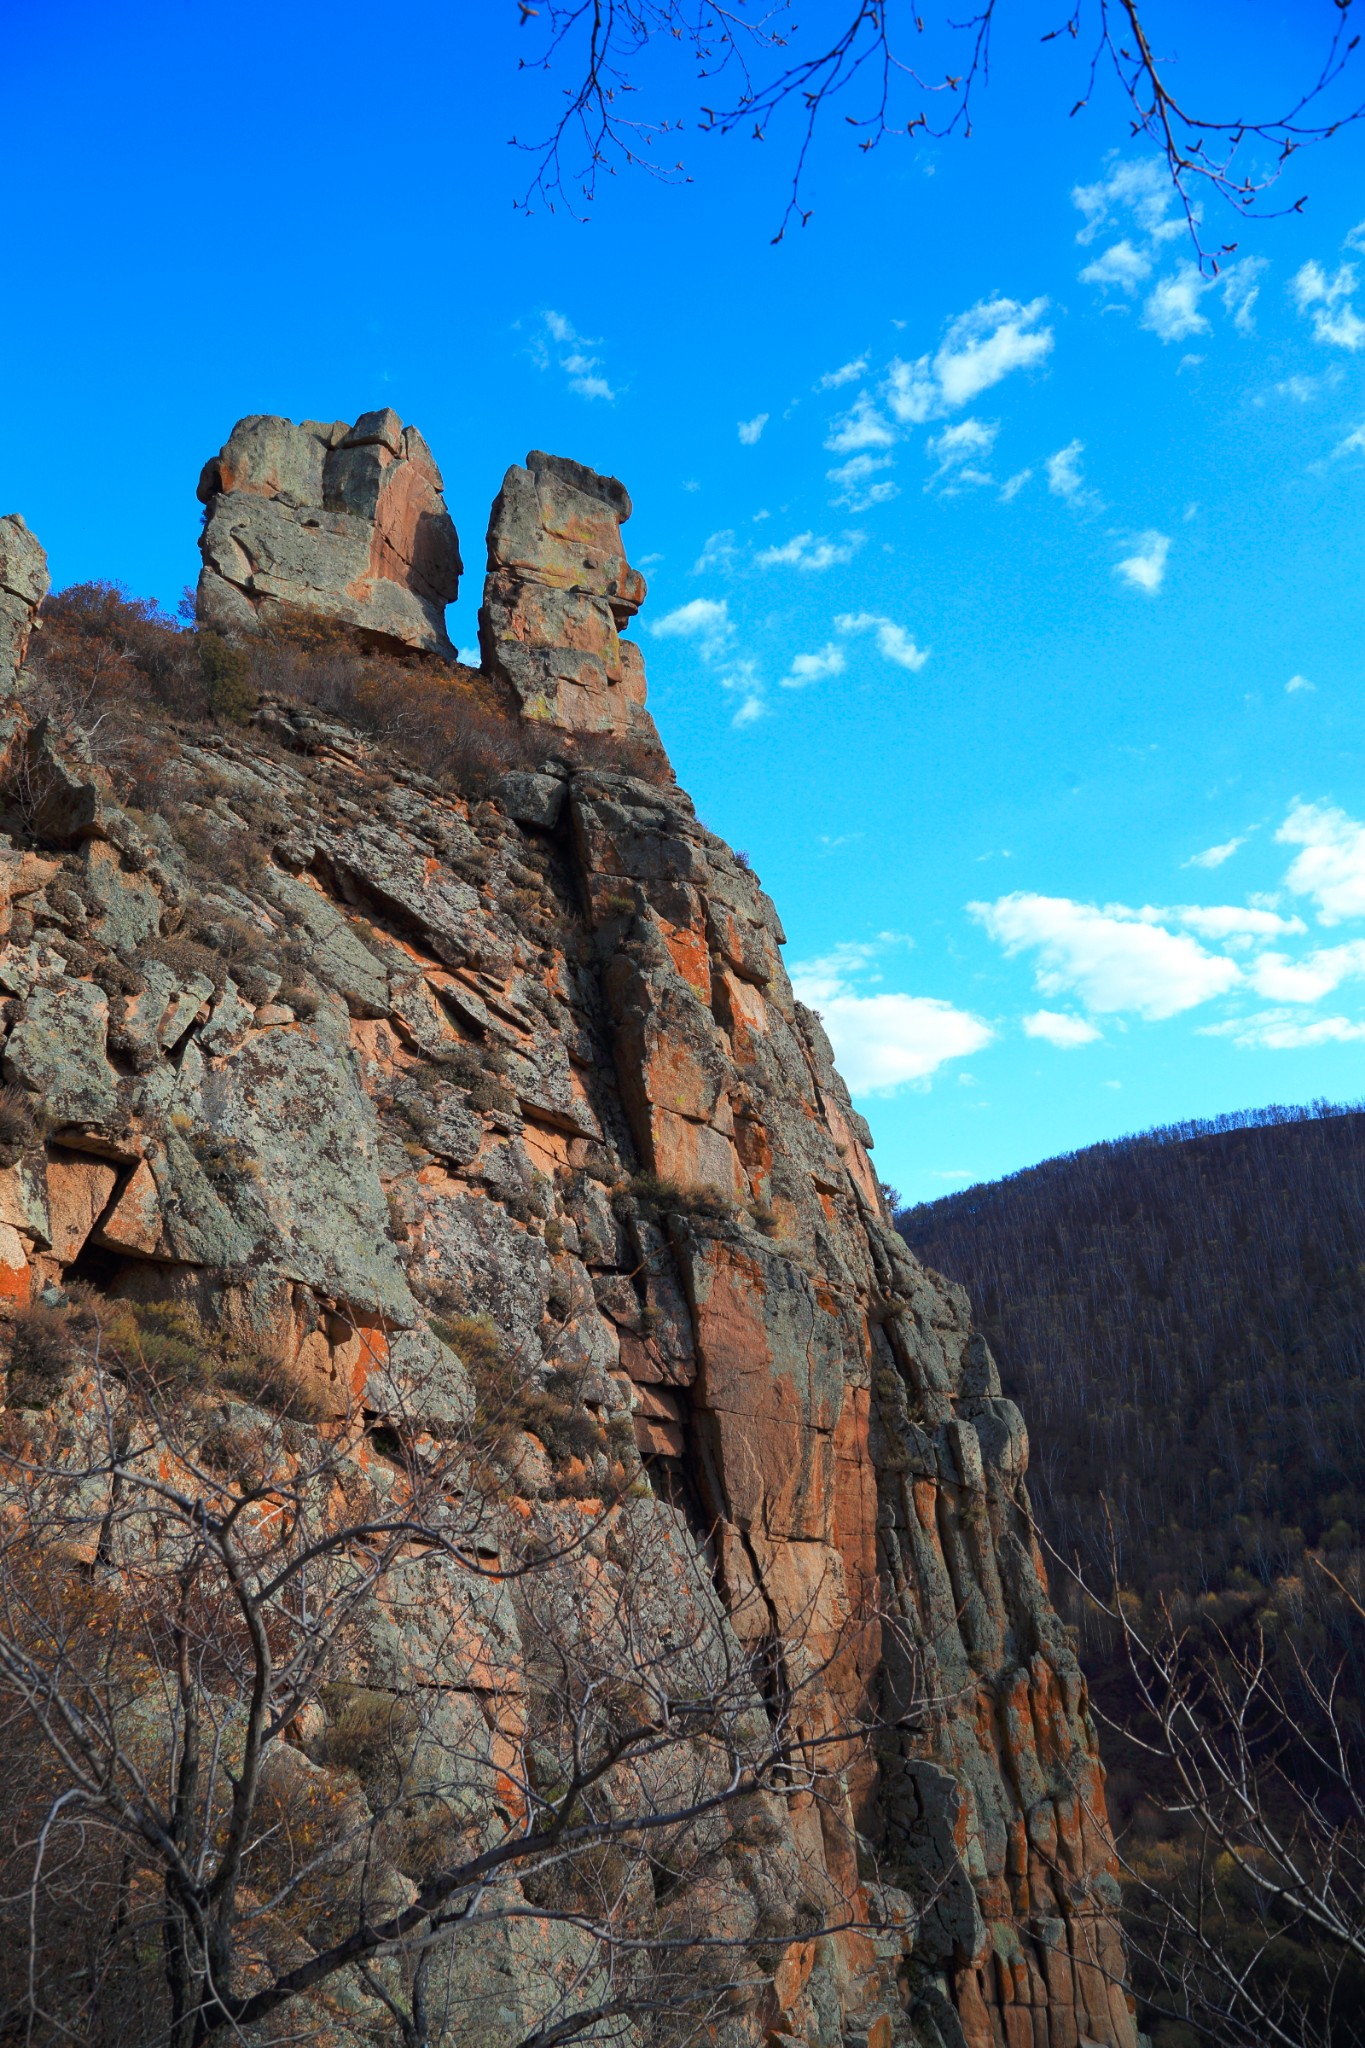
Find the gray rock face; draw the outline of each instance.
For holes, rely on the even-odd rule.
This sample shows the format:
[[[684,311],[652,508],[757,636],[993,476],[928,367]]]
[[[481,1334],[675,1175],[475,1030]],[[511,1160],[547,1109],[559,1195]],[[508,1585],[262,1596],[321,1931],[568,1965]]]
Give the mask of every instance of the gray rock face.
[[[0,687],[7,688],[21,667],[38,609],[50,586],[46,553],[18,513],[0,517]]]
[[[299,613],[320,616],[361,631],[375,643],[454,656],[444,628],[444,607],[457,596],[462,567],[455,527],[445,506],[441,475],[419,432],[387,410],[362,415],[353,426],[254,415],[238,422],[221,452],[204,467],[198,493],[208,512],[200,543],[204,564],[197,590],[200,623],[229,634],[258,632]]]
[[[488,572],[479,622],[484,664],[513,688],[525,717],[570,731],[609,733],[657,745],[657,736],[645,710],[645,677],[639,650],[619,633],[645,599],[645,579],[626,561],[620,528],[633,509],[624,485],[570,460],[532,450],[524,467],[509,468],[492,512],[488,533]]]
[[[600,1550],[647,1553],[660,1636],[697,1641],[696,1611],[717,1602],[735,1659],[780,1638],[793,1669],[821,1674],[792,1728],[818,1761],[815,1786],[767,1816],[761,1842],[722,1821],[697,1911],[742,1943],[807,1885],[863,1920],[817,1943],[766,1933],[754,2000],[726,2015],[722,2047],[874,2048],[1133,2048],[1098,1750],[1080,1667],[1047,1594],[1026,1487],[1028,1439],[959,1289],[921,1268],[889,1224],[868,1145],[818,1018],[793,998],[778,915],[750,870],[700,824],[657,753],[632,774],[582,736],[640,737],[618,626],[644,595],[619,546],[625,491],[579,466],[537,456],[509,474],[494,517],[484,647],[532,721],[574,726],[554,774],[509,766],[484,797],[438,785],[347,729],[276,704],[244,732],[164,730],[205,833],[241,834],[264,808],[256,865],[231,886],[168,831],[152,859],[98,771],[10,701],[11,738],[47,761],[54,797],[25,848],[0,846],[0,1022],[21,1155],[0,1168],[0,1313],[91,1272],[115,1299],[193,1305],[208,1324],[270,1349],[333,1419],[358,1412],[381,1434],[454,1435],[511,1381],[521,1421],[503,1473],[509,1506],[563,1559],[553,1596],[567,1615],[592,1615],[599,1551],[582,1545],[584,1502],[601,1515]],[[497,1700],[530,1698],[535,1652],[506,1588],[428,1552],[354,1621],[347,1681],[421,1706],[465,1758],[447,1793],[475,1831],[497,1827]],[[212,468],[210,528],[306,533],[318,497],[363,504],[415,456],[391,415],[354,430],[247,421]],[[459,2012],[432,2037],[444,2048],[524,2039],[538,2021],[536,1960],[510,1935],[460,1950]],[[206,567],[256,629],[281,597]],[[876,1749],[820,1748],[867,1709],[885,1719]],[[561,1438],[544,1402],[570,1388],[579,1435]],[[37,588],[25,530],[2,530]],[[374,1458],[346,1482],[377,1484]]]

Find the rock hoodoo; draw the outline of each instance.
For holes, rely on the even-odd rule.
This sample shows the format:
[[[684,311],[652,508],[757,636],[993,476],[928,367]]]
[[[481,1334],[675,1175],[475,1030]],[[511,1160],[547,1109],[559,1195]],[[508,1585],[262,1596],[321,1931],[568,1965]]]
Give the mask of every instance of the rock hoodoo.
[[[480,626],[483,655],[489,669],[513,687],[525,717],[573,731],[657,738],[645,705],[645,676],[640,650],[620,633],[645,599],[645,578],[626,561],[619,527],[631,516],[631,501],[623,485],[574,461],[532,451],[524,467],[510,467],[493,508],[488,531],[488,568]]]
[[[201,622],[224,632],[251,633],[300,613],[323,616],[364,633],[375,643],[452,655],[444,626],[444,606],[456,598],[462,569],[455,527],[445,507],[442,477],[420,433],[387,409],[362,415],[353,425],[253,416],[238,422],[223,449],[205,466],[197,493],[206,507],[197,608]]]
[[[400,1429],[450,1430],[472,1407],[479,1362],[462,1335],[483,1317],[528,1388],[562,1387],[633,1461],[629,1497],[604,1508],[605,1455],[526,1430],[509,1484],[521,1516],[603,1514],[603,1536],[575,1558],[586,1613],[626,1531],[655,1558],[661,1612],[712,1585],[739,1646],[796,1639],[820,1678],[802,1724],[811,1744],[868,1701],[883,1731],[867,1754],[832,1753],[818,1796],[780,1807],[765,1836],[719,1828],[700,1897],[709,1925],[766,1944],[763,1970],[714,2038],[743,2048],[1133,2048],[1097,1744],[1076,1655],[1050,1603],[1026,1493],[1027,1437],[960,1289],[919,1266],[891,1225],[856,1113],[818,1017],[792,996],[777,909],[665,774],[577,744],[527,766],[540,730],[648,737],[642,665],[619,631],[645,596],[620,547],[625,490],[577,464],[536,453],[509,471],[492,516],[482,633],[488,688],[521,704],[516,770],[480,796],[437,783],[306,705],[265,701],[248,727],[183,729],[173,743],[191,825],[174,831],[121,809],[101,773],[26,727],[21,688],[8,746],[41,749],[77,823],[0,853],[11,935],[2,953],[5,1079],[35,1110],[28,1147],[0,1172],[0,1292],[15,1303],[84,1275],[114,1297],[191,1304],[207,1327],[250,1332],[311,1384],[327,1414],[360,1404],[376,1445]],[[414,430],[372,413],[350,428],[244,420],[207,471],[203,618],[230,635],[308,607],[405,647],[438,649],[460,562],[435,467]],[[425,1595],[356,1624],[363,1681],[495,1730],[532,1695],[513,1588],[483,1591],[489,1629],[475,1669],[459,1632],[434,1628],[462,1568],[437,1557]],[[493,1930],[455,1952],[490,2048],[520,2041],[536,2020],[530,1952]],[[0,524],[0,614],[18,651],[44,579],[25,528]],[[851,1922],[813,1941],[786,1932],[798,1878],[817,1898],[853,1900]],[[286,1736],[326,1769],[325,1715]],[[490,1843],[509,1822],[503,1804],[465,1792]],[[251,845],[229,874],[210,849]]]

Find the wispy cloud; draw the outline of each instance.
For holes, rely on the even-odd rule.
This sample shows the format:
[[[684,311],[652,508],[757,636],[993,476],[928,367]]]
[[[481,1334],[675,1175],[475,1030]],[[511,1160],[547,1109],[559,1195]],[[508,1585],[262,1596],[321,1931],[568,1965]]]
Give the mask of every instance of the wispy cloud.
[[[859,395],[849,410],[835,420],[825,442],[826,448],[836,454],[848,455],[871,449],[888,449],[895,445],[897,438],[896,428],[882,415],[871,395],[865,392]]]
[[[1081,280],[1107,294],[1120,293],[1120,302],[1132,299],[1152,276],[1170,244],[1186,232],[1169,175],[1153,158],[1114,162],[1103,179],[1073,189],[1073,202],[1085,217],[1076,241],[1087,248],[1106,230],[1120,237],[1081,269]],[[1223,265],[1217,277],[1204,277],[1197,263],[1186,259],[1153,285],[1143,305],[1141,323],[1165,342],[1181,341],[1212,331],[1206,308],[1211,296],[1221,298],[1225,312],[1240,332],[1250,333],[1265,260],[1256,256]]]
[[[1225,842],[1217,844],[1192,855],[1181,865],[1186,868],[1215,869],[1220,867],[1233,857],[1247,841],[1248,835],[1242,835]]]
[[[1183,222],[1174,209],[1175,193],[1165,167],[1149,156],[1126,161],[1114,157],[1104,177],[1090,184],[1073,187],[1072,201],[1085,218],[1075,240],[1083,246],[1091,246],[1103,231],[1118,223],[1129,223],[1145,238],[1158,243],[1167,242],[1183,233]]]
[[[1101,287],[1113,287],[1131,295],[1150,274],[1154,266],[1154,260],[1148,252],[1135,246],[1126,236],[1080,271],[1082,281]]]
[[[1285,694],[1294,694],[1316,691],[1316,685],[1306,677],[1301,674],[1294,674],[1287,682],[1285,686]]]
[[[869,357],[865,354],[821,375],[814,389],[824,391],[840,388],[854,382],[867,371]]]
[[[687,640],[696,643],[705,658],[713,660],[719,657],[729,643],[734,630],[726,600],[698,597],[649,622],[647,629],[654,638]]]
[[[886,454],[862,453],[827,471],[827,479],[838,487],[839,495],[831,502],[857,513],[889,500],[899,494],[899,487],[893,480],[884,478],[872,483],[872,478],[892,464],[893,458]]]
[[[845,671],[846,657],[843,648],[835,642],[828,642],[817,652],[800,653],[793,657],[788,673],[781,679],[783,688],[799,689]]]
[[[1167,344],[1211,331],[1210,323],[1200,309],[1200,303],[1212,282],[1202,277],[1195,263],[1187,263],[1157,283],[1144,304],[1141,323]]]
[[[1151,595],[1157,594],[1163,585],[1171,543],[1170,538],[1155,530],[1149,529],[1139,535],[1133,545],[1134,551],[1114,565],[1114,572],[1130,586]]]
[[[1358,280],[1355,264],[1343,261],[1330,276],[1316,260],[1310,260],[1301,267],[1291,281],[1290,290],[1298,311],[1311,320],[1314,336],[1321,343],[1356,352],[1365,344],[1365,322],[1356,312],[1353,300]]]
[[[601,346],[600,341],[579,334],[567,317],[552,309],[542,313],[543,332],[532,338],[531,353],[540,368],[548,370],[554,363],[567,374],[570,389],[580,396],[589,399],[615,400],[616,393],[603,372],[601,358],[593,352]]]
[[[1042,322],[1049,302],[1042,296],[1026,302],[1001,297],[983,301],[949,322],[939,348],[912,361],[896,360],[889,367],[884,388],[887,408],[901,425],[915,425],[960,409],[1015,371],[1040,367],[1051,353],[1054,343],[1053,330]]]
[[[818,572],[849,563],[865,537],[857,533],[847,533],[842,541],[835,542],[806,530],[785,542],[762,550],[754,558],[758,568],[767,569],[782,566],[794,567],[807,572]]]
[[[873,633],[879,653],[887,660],[912,672],[919,672],[929,660],[929,650],[919,648],[908,630],[886,616],[864,612],[855,614],[848,613],[837,616],[834,622],[837,631],[846,634]]]
[[[1099,503],[1096,494],[1088,488],[1083,477],[1081,459],[1085,444],[1079,439],[1074,439],[1047,458],[1045,466],[1049,491],[1078,509]]]
[[[771,415],[765,412],[756,415],[752,418],[738,423],[738,437],[742,445],[751,446],[758,442]]]
[[[1265,1011],[1241,1018],[1201,1027],[1201,1035],[1228,1036],[1239,1049],[1280,1051],[1314,1049],[1329,1044],[1355,1042],[1365,1038],[1365,1024],[1339,1015],[1308,1020],[1293,1012],[1280,1009]]]
[[[703,574],[716,570],[727,574],[733,572],[740,558],[740,552],[734,529],[723,529],[708,536],[693,567],[693,574]]]
[[[969,417],[944,428],[927,442],[927,451],[936,464],[925,489],[939,488],[941,495],[952,495],[964,488],[993,484],[994,478],[979,465],[989,458],[999,431],[998,422],[984,422],[974,417]]]
[[[1077,1015],[1041,1009],[1022,1018],[1022,1028],[1027,1036],[1045,1041],[1061,1049],[1073,1049],[1099,1040],[1103,1034],[1094,1024]]]

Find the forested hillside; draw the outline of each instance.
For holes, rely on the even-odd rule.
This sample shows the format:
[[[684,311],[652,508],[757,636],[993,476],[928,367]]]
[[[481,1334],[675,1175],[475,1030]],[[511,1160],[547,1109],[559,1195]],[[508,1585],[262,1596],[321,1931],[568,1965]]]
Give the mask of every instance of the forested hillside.
[[[1045,1536],[1102,1593],[1116,1564],[1126,1614],[1145,1640],[1180,1646],[1166,1668],[1222,1721],[1223,1759],[1228,1715],[1210,1689],[1210,1677],[1260,1670],[1248,1756],[1263,1773],[1271,1817],[1303,1843],[1303,1814],[1293,1806],[1307,1788],[1338,1852],[1347,1843],[1352,1924],[1362,1923],[1359,1748],[1365,1687],[1361,1538],[1365,1514],[1365,1111],[1321,1102],[1306,1109],[1271,1108],[1101,1144],[898,1215],[898,1227],[919,1258],[969,1289],[1009,1393],[1029,1419],[1031,1492]],[[1292,2028],[1263,2038],[1358,2042],[1362,2035],[1359,1942],[1331,1945],[1313,1925],[1232,1884],[1219,1897],[1209,1832],[1168,1811],[1187,1797],[1178,1775],[1129,1742],[1109,1740],[1110,1793],[1130,1874],[1156,1875],[1166,1893],[1215,1903],[1223,1945],[1244,1962],[1267,1941],[1253,1975]],[[1077,1628],[1095,1699],[1109,1719],[1150,1741],[1153,1730],[1121,1633],[1058,1566],[1053,1596]],[[1144,1978],[1142,1912],[1129,1886],[1139,1983],[1159,2003],[1157,1972]],[[1149,2006],[1145,2023],[1171,2048],[1197,2036]],[[1275,1864],[1257,1847],[1250,1866]]]

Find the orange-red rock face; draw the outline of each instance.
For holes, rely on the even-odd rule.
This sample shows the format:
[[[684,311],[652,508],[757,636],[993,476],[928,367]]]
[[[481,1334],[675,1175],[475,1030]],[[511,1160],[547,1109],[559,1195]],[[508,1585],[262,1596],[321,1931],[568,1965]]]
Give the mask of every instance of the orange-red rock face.
[[[527,1375],[571,1372],[595,1414],[633,1418],[642,1463],[632,1515],[657,1529],[661,1596],[686,1603],[689,1572],[713,1573],[740,1643],[779,1644],[802,1755],[816,1776],[766,1860],[848,1907],[854,1925],[786,1949],[761,1994],[733,2015],[732,2044],[867,2042],[882,2048],[1133,2048],[1096,1741],[1075,1656],[1049,1601],[1026,1498],[1027,1437],[959,1290],[919,1267],[888,1222],[857,1115],[817,1017],[793,999],[779,918],[748,868],[701,825],[658,761],[647,778],[559,760],[478,804],[402,770],[377,787],[366,742],[283,706],[263,706],[256,732],[184,742],[210,811],[228,821],[273,805],[283,824],[248,898],[188,869],[173,841],[151,843],[85,769],[68,770],[70,829],[46,849],[0,856],[0,932],[18,907],[25,938],[0,952],[6,990],[5,1079],[40,1107],[48,1137],[0,1172],[0,1305],[86,1269],[120,1293],[189,1299],[231,1329],[272,1334],[323,1406],[452,1427],[470,1398],[466,1371],[433,1327],[433,1300],[490,1318]],[[642,695],[611,649],[618,622],[644,594],[619,549],[625,493],[576,466],[533,456],[495,508],[484,643],[543,725],[639,736]],[[451,1628],[438,1670],[430,1621],[452,1597],[435,1579],[422,1600],[396,1604],[354,1652],[483,1702],[495,1749],[515,1737],[527,1686],[513,1617],[476,1642]],[[192,902],[200,919],[250,916],[264,950],[287,943],[310,1000],[296,1011],[271,981],[196,976],[167,943]],[[765,1857],[737,1843],[707,1897],[718,1924],[753,1925]],[[302,488],[269,435],[220,475],[220,502]],[[528,1432],[516,1472],[522,1506],[560,1513],[553,1457]],[[580,1597],[590,1613],[600,1567],[585,1556]],[[583,600],[591,631],[549,604]],[[578,1491],[603,1478],[581,1458]]]

